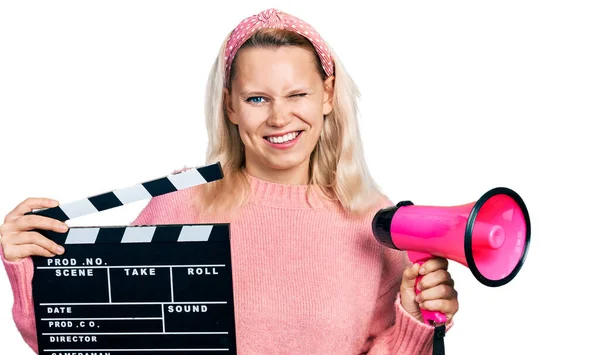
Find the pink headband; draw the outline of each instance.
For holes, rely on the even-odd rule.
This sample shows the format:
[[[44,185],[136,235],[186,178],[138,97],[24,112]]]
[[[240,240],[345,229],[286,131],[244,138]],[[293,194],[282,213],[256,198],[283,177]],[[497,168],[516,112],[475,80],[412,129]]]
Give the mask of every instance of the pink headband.
[[[263,28],[272,28],[289,30],[297,33],[305,37],[312,43],[320,58],[325,73],[329,76],[333,74],[334,69],[332,57],[326,44],[313,27],[301,20],[291,15],[282,12],[276,9],[269,9],[247,18],[240,22],[230,35],[225,51],[225,84],[229,79],[231,64],[236,53],[243,43],[257,30]]]

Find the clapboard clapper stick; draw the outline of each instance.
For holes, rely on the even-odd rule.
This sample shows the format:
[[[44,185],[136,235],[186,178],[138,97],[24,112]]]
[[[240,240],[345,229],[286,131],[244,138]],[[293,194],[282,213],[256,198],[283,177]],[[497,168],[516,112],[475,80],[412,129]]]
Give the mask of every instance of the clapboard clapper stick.
[[[138,201],[162,195],[195,186],[215,181],[223,178],[223,172],[220,162],[187,170],[182,172],[172,174],[156,179],[140,183],[121,189],[115,190],[79,200],[71,202],[54,207],[36,210],[26,213],[26,215],[34,214],[52,218],[64,222],[71,219],[114,208]]]

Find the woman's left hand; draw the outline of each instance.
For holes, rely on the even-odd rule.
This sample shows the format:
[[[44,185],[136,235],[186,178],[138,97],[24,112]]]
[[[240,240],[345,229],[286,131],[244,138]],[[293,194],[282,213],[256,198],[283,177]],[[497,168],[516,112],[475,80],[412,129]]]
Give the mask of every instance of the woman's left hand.
[[[415,264],[405,269],[400,289],[401,298],[401,302],[406,311],[418,319],[422,321],[421,308],[432,311],[437,311],[446,314],[448,324],[457,312],[459,308],[457,291],[454,288],[454,281],[448,271],[448,260],[443,258],[436,257],[427,261],[421,265]],[[420,292],[417,296],[415,290],[416,280],[419,275],[423,276],[418,285]]]

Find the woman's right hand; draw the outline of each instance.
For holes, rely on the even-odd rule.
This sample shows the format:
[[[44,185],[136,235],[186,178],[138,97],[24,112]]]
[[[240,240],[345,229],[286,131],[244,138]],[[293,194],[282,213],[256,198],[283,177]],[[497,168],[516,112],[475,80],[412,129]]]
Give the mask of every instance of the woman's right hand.
[[[5,259],[10,262],[17,262],[33,255],[49,257],[64,254],[64,249],[56,243],[34,230],[48,230],[60,233],[64,233],[68,231],[68,224],[55,219],[43,216],[35,215],[24,215],[36,209],[54,207],[58,205],[57,201],[46,198],[28,198],[15,207],[10,213],[5,216],[4,223],[0,227],[0,241],[3,251]]]

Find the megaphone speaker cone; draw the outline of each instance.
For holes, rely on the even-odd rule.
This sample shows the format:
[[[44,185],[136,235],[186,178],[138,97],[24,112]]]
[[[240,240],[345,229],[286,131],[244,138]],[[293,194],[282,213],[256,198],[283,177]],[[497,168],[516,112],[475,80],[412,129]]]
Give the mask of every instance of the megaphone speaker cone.
[[[465,259],[469,268],[478,281],[485,285],[492,287],[502,286],[511,281],[519,272],[526,258],[530,242],[531,228],[529,213],[521,197],[513,190],[503,187],[498,187],[487,192],[477,201],[473,205],[466,224],[464,241]],[[487,239],[487,243],[483,242]]]

